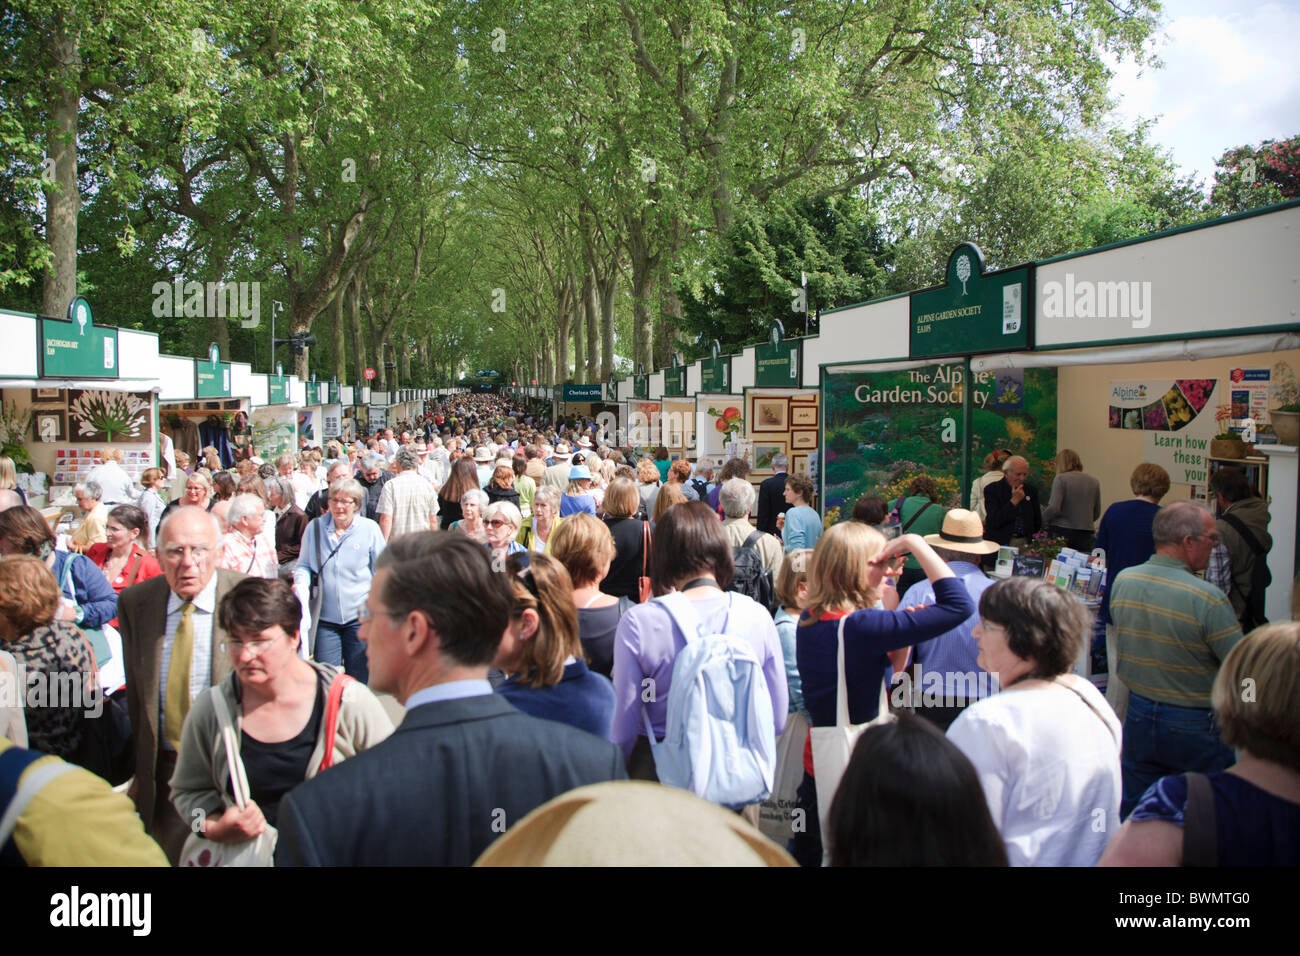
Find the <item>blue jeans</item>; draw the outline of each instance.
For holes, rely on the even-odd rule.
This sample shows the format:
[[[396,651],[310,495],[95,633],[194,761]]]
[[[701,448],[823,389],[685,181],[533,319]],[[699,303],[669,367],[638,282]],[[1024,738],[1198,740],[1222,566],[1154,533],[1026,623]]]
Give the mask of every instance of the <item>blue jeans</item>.
[[[363,684],[368,683],[368,670],[366,646],[358,637],[359,623],[355,620],[346,624],[337,624],[321,620],[318,625],[313,658],[320,662],[344,667],[347,674]]]
[[[1234,752],[1220,741],[1217,722],[1213,710],[1177,706],[1159,702],[1130,693],[1123,731],[1121,819],[1126,819],[1148,787],[1161,777],[1193,771],[1204,773],[1222,772],[1235,762]]]

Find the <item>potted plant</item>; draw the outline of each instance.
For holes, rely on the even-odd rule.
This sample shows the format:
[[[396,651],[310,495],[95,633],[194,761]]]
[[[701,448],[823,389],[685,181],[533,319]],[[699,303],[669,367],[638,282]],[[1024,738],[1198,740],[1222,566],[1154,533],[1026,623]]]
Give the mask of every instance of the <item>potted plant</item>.
[[[1278,362],[1272,371],[1274,397],[1281,403],[1279,407],[1270,411],[1270,420],[1277,435],[1279,444],[1294,446],[1300,445],[1300,398],[1296,377],[1288,362]]]
[[[1239,435],[1231,430],[1230,423],[1232,416],[1231,404],[1220,404],[1215,413],[1215,419],[1219,430],[1210,442],[1210,454],[1211,458],[1230,459],[1244,459],[1247,453],[1248,447],[1241,439]]]

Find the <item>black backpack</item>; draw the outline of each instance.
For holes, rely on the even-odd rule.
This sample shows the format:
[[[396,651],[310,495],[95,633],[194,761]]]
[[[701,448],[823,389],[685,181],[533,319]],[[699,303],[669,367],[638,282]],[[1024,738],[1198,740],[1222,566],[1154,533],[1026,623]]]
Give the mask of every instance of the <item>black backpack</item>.
[[[1244,633],[1248,633],[1255,628],[1268,623],[1265,613],[1265,591],[1272,581],[1271,573],[1267,565],[1267,552],[1245,525],[1236,515],[1224,514],[1219,516],[1235,529],[1253,553],[1255,558],[1252,569],[1249,593],[1244,595],[1245,605],[1240,622]]]
[[[764,533],[756,530],[750,534],[742,545],[733,548],[734,575],[729,590],[746,596],[756,601],[771,613],[774,613],[775,599],[775,590],[772,572],[764,567],[762,559],[756,545]]]
[[[698,500],[707,503],[708,499],[708,486],[707,482],[699,478],[692,478],[691,484],[698,496]]]

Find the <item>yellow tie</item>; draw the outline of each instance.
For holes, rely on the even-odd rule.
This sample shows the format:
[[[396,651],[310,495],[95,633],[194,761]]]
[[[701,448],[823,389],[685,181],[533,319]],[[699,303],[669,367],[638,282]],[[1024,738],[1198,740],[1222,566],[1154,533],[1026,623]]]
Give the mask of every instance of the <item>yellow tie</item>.
[[[165,738],[179,751],[182,728],[190,707],[189,679],[193,650],[194,634],[192,616],[195,608],[191,602],[181,604],[181,617],[176,630],[168,670],[165,699],[164,728]]]

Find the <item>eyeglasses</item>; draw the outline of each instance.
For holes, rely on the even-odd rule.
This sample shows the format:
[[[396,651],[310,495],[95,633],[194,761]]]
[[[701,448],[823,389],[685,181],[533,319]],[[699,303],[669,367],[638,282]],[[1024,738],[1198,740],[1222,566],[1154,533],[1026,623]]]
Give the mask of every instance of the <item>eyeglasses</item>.
[[[179,562],[183,560],[186,552],[190,553],[191,557],[197,562],[202,562],[212,553],[212,549],[206,546],[192,547],[170,546],[162,549],[163,557],[170,562]]]
[[[251,656],[258,657],[263,654],[275,643],[275,639],[242,640],[237,638],[227,638],[226,644],[229,652],[233,655],[237,655],[242,651],[249,651]]]
[[[1189,538],[1207,540],[1215,545],[1219,544],[1222,541],[1220,536],[1217,532],[1209,535],[1201,534],[1188,535]]]
[[[484,524],[486,527],[497,528],[511,524],[504,519],[496,518],[485,520]]]
[[[356,619],[359,624],[366,623],[373,618],[375,614],[380,614],[388,616],[394,619],[400,619],[405,617],[405,614],[400,613],[387,610],[373,611],[363,603],[356,611]]]

